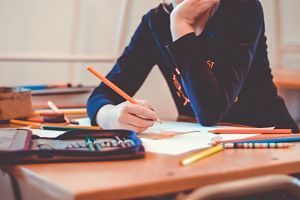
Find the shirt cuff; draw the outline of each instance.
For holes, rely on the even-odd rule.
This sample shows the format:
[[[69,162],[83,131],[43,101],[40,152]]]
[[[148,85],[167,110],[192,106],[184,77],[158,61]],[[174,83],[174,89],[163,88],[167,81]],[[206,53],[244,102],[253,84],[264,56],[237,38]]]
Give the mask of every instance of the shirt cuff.
[[[102,97],[94,97],[89,100],[87,108],[88,114],[89,117],[93,126],[97,125],[96,120],[97,114],[100,109],[104,106],[110,104],[114,104],[111,101]]]

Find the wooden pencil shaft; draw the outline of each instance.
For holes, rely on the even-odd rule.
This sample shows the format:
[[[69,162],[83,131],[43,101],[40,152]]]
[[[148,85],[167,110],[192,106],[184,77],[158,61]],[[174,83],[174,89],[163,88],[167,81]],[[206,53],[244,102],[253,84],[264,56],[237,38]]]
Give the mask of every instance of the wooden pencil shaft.
[[[84,107],[84,109],[60,109],[61,113],[65,114],[66,115],[84,115],[88,112],[87,111]],[[51,111],[53,110],[35,110],[33,113],[33,115],[41,115],[50,113],[50,114],[55,112]]]
[[[101,80],[108,86],[116,92],[125,99],[130,102],[134,104],[138,104],[138,102],[134,100],[134,99],[127,94],[120,88],[110,81],[104,76],[95,70],[92,66],[88,66],[87,69],[89,71]]]
[[[32,117],[31,118],[27,118],[27,119],[29,122],[40,123],[45,123],[45,120],[42,118],[40,118],[36,117],[38,118]]]
[[[217,134],[290,134],[292,133],[291,129],[257,129],[252,128],[246,129],[246,128],[244,129],[217,129],[209,131],[210,132]]]
[[[31,126],[39,127],[42,125],[39,123],[26,121],[20,120],[16,120],[12,119],[14,120],[10,120],[10,123],[18,125]]]
[[[199,160],[201,160],[214,154],[219,152],[223,150],[223,145],[216,145],[218,146],[214,146],[208,149],[192,155],[182,160],[180,163],[182,166],[186,166],[191,164]]]
[[[54,125],[56,126],[48,125],[43,125],[39,123],[32,122],[19,120],[10,120],[10,123],[18,125],[29,126],[34,129],[54,130],[60,130],[64,131],[69,130],[101,130],[101,128],[97,126],[81,126],[73,125],[75,126],[70,125],[66,126],[62,125],[63,126]]]

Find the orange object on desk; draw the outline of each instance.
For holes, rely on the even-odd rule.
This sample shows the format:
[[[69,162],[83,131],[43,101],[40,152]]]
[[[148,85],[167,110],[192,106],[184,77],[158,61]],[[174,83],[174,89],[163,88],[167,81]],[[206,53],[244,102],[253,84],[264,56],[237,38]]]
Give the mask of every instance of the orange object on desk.
[[[86,108],[79,108],[81,109],[77,108],[79,109],[60,109],[60,112],[66,115],[86,115],[87,113],[87,112]],[[56,113],[49,109],[44,109],[42,110],[37,110],[33,111],[33,115],[38,115],[51,114]]]
[[[217,134],[291,134],[292,132],[292,130],[290,129],[272,129],[254,128],[243,128],[239,129],[235,128],[237,129],[217,129],[209,131],[209,132]]]

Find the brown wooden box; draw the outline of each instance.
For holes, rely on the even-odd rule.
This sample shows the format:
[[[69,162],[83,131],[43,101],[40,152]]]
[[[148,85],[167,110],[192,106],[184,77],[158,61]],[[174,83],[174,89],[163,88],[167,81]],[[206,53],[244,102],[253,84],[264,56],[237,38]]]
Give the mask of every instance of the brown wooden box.
[[[28,117],[32,115],[32,114],[31,91],[22,89],[14,88],[0,88],[0,120],[9,120],[15,118],[23,118]]]

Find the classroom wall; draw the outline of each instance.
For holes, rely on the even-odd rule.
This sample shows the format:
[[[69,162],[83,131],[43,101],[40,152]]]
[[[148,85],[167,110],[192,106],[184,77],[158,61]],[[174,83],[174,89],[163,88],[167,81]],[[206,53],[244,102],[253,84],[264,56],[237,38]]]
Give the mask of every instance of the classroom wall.
[[[37,55],[37,56],[46,55],[50,56],[76,54],[110,57],[115,57],[119,55],[120,51],[129,40],[129,38],[139,22],[142,15],[149,9],[157,5],[160,0],[152,1],[146,1],[132,0],[128,1],[110,0],[66,0],[62,1],[58,0],[29,0],[25,1],[11,0],[0,0],[0,23],[1,27],[0,36],[0,56]],[[70,63],[39,63],[28,62],[24,63],[6,62],[0,62],[0,85],[34,84],[44,82],[50,83],[70,81],[75,82],[83,82],[87,84],[96,84],[97,81],[81,74],[80,68],[87,63],[73,65]],[[124,32],[119,34],[119,24],[121,11],[124,2],[128,2],[128,18],[124,27]],[[112,63],[94,63],[102,67],[105,73],[112,65]],[[120,36],[124,38],[120,45],[118,38]]]
[[[129,41],[143,14],[158,4],[160,0],[149,1],[145,0],[71,0],[28,0],[24,1],[12,0],[0,0],[0,85],[5,86],[66,82],[78,83],[97,85],[98,81],[85,71],[84,67],[88,64],[94,64],[102,73],[107,73],[113,65],[113,60],[118,56]],[[290,51],[290,48],[299,48],[300,40],[300,27],[296,24],[300,14],[297,9],[300,5],[300,0],[290,0],[282,1],[278,0],[262,0],[265,14],[271,66],[275,68],[300,68],[300,57],[299,51]],[[176,117],[177,113],[174,105],[165,82],[156,67],[155,67],[136,97],[150,100],[156,106],[158,111],[163,117],[170,118]],[[26,56],[25,57],[61,57],[74,55],[102,57],[106,62],[82,62],[78,63],[62,62],[1,62],[5,58]],[[276,3],[278,1],[280,6],[281,16],[277,19]],[[278,44],[290,47],[287,54]],[[279,21],[281,21],[280,34],[278,33]],[[152,94],[154,87],[156,96]],[[278,42],[278,35],[281,42]]]

